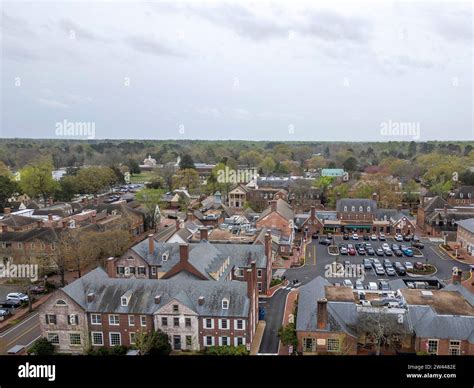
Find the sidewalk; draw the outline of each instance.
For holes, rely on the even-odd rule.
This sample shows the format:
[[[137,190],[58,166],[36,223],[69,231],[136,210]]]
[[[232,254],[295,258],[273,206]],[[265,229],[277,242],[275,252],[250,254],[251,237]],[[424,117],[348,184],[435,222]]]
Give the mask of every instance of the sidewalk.
[[[300,290],[296,289],[287,294],[287,299],[285,305],[285,309],[283,317],[282,326],[285,326],[289,324],[292,318],[294,322],[294,315],[295,304]],[[279,355],[289,355],[289,351],[288,346],[283,346],[280,341],[279,348]]]
[[[250,355],[257,355],[260,348],[261,343],[263,336],[266,324],[266,322],[262,320],[258,322],[256,330],[255,335],[252,342],[250,351]]]
[[[457,248],[458,254],[457,258],[455,255],[456,251],[456,246],[460,245],[455,242],[448,242],[448,246],[453,250],[446,250],[446,248],[442,246],[441,245],[441,249],[449,255],[452,259],[457,261],[461,263],[469,264],[470,265],[474,264],[474,256],[472,256],[463,248]]]

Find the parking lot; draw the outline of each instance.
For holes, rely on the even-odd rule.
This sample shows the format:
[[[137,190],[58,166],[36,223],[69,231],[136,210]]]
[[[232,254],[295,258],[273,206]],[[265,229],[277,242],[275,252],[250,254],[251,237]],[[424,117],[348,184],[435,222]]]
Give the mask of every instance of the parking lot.
[[[327,278],[333,284],[337,283],[342,284],[345,279],[350,279],[354,285],[356,280],[362,280],[364,287],[370,282],[378,282],[382,280],[390,281],[399,278],[416,280],[418,279],[408,275],[400,276],[396,273],[392,276],[388,276],[387,273],[377,275],[373,267],[367,271],[363,269],[363,258],[378,259],[383,266],[384,259],[388,259],[393,264],[396,262],[403,264],[407,262],[414,264],[415,262],[428,263],[433,265],[437,268],[437,272],[433,275],[441,280],[447,280],[451,278],[452,274],[452,268],[456,266],[464,271],[470,271],[469,265],[456,262],[439,249],[439,243],[430,241],[422,237],[421,241],[424,245],[424,248],[420,250],[422,257],[393,256],[361,255],[357,252],[354,256],[346,255],[333,255],[329,254],[327,245],[319,244],[319,240],[314,240],[307,247],[305,263],[306,271],[315,276],[322,276]],[[383,243],[387,243],[390,247],[394,244],[410,247],[411,243],[406,241],[402,242],[395,241],[394,237],[386,236],[386,241],[374,240],[364,241],[359,234],[359,240],[353,240],[350,236],[350,240],[343,240],[342,236],[333,236],[333,244],[339,247],[341,243],[343,244],[370,243],[374,249],[381,248]],[[352,268],[344,273],[334,270],[341,269],[346,261],[350,262]],[[333,263],[340,263],[338,267]]]

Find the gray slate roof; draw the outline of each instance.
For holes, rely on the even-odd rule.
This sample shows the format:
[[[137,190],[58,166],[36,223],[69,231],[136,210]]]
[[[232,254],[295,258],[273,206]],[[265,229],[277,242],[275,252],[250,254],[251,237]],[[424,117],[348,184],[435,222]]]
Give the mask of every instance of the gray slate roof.
[[[471,218],[462,220],[456,222],[457,224],[458,225],[462,227],[471,233],[474,233],[474,218]]]
[[[371,199],[349,198],[345,198],[337,201],[336,208],[336,212],[342,212],[345,206],[347,206],[349,212],[354,205],[357,213],[362,205],[364,212],[367,212],[367,209],[370,205],[370,212],[372,213],[377,210],[377,202]]]
[[[205,316],[230,317],[248,317],[250,302],[247,296],[247,282],[232,281],[222,282],[211,282],[179,278],[157,280],[153,279],[142,280],[136,279],[129,279],[109,278],[103,269],[99,267],[65,287],[63,291],[88,312],[136,314],[152,314],[173,300],[177,300],[200,315]],[[131,295],[128,306],[121,306],[121,296],[130,291]],[[229,301],[229,309],[222,309],[222,301],[226,297]],[[90,292],[95,295],[92,302],[87,302],[87,296]],[[162,296],[159,304],[155,304],[155,296]],[[204,304],[199,306],[198,301],[200,297],[204,297]]]

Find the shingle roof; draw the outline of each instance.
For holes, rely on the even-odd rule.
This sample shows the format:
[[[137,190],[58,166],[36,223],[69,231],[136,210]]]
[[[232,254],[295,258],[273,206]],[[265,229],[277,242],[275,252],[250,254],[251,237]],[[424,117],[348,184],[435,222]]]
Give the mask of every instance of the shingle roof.
[[[288,220],[293,220],[294,218],[294,214],[293,210],[289,204],[285,201],[279,198],[276,202],[276,212]],[[261,213],[260,218],[261,219],[262,219],[272,212],[271,207],[272,206],[270,206]]]
[[[468,218],[470,219],[466,219],[458,221],[457,220],[457,225],[458,225],[469,231],[470,233],[474,233],[474,218]]]
[[[66,287],[62,290],[88,312],[117,313],[146,314],[153,314],[172,300],[178,300],[200,315],[207,316],[232,317],[248,317],[250,302],[247,296],[247,282],[232,281],[220,282],[212,282],[179,278],[154,280],[109,278],[103,269],[97,268]],[[121,306],[121,296],[130,291],[131,295],[128,306]],[[222,301],[226,297],[229,301],[229,309],[222,309]],[[91,293],[95,294],[93,300],[89,303],[86,296]],[[159,304],[155,304],[155,296],[162,296]],[[198,301],[200,297],[204,297],[204,303],[200,306]]]
[[[446,206],[449,210],[453,207],[447,203],[444,199],[439,196],[435,196],[435,197],[428,201],[424,207],[424,210],[426,214],[430,213],[436,209],[442,209]]]
[[[367,208],[370,207],[370,213],[377,211],[377,202],[371,199],[349,198],[345,198],[337,201],[336,208],[336,212],[342,212],[345,206],[347,206],[348,210],[351,211],[352,206],[355,206],[356,211],[358,212],[361,205],[364,212],[367,212]]]

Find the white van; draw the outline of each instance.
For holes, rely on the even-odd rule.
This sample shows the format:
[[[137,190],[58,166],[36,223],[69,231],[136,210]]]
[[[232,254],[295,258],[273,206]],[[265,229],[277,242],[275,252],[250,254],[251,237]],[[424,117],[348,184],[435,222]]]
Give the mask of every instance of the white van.
[[[377,291],[378,289],[378,287],[376,283],[374,282],[369,282],[369,285],[368,283],[367,289],[373,291]]]

